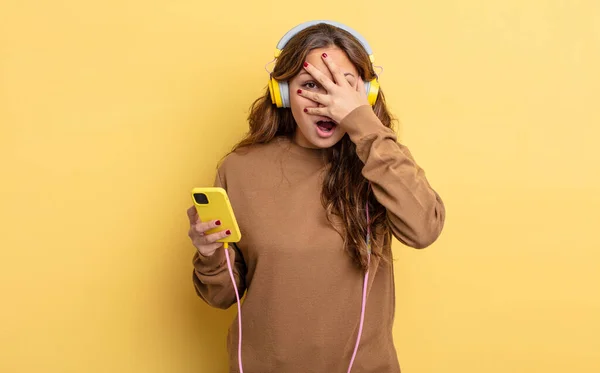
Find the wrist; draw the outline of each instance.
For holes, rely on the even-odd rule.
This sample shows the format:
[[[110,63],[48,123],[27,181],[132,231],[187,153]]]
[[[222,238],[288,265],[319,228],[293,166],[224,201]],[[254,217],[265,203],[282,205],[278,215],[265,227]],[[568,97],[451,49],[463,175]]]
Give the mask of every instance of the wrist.
[[[371,106],[367,104],[365,105],[361,105],[357,107],[350,112],[341,120],[339,124],[342,129],[346,131],[353,142],[356,142],[365,136],[379,131],[386,128],[375,114]]]
[[[204,255],[200,250],[197,249],[194,258],[194,264],[197,270],[205,271],[221,267],[226,261],[225,255],[223,250],[218,249],[211,253],[206,251]]]
[[[198,254],[203,257],[205,258],[209,258],[213,256],[216,253],[217,249],[210,251],[202,251],[198,249],[197,250]]]

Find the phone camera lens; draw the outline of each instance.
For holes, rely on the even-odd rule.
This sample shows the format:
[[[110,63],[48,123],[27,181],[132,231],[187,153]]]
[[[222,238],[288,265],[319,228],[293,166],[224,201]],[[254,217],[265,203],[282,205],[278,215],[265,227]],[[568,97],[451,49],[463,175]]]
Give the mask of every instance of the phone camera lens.
[[[208,204],[208,200],[207,196],[203,193],[195,193],[194,196],[194,198],[197,204]]]

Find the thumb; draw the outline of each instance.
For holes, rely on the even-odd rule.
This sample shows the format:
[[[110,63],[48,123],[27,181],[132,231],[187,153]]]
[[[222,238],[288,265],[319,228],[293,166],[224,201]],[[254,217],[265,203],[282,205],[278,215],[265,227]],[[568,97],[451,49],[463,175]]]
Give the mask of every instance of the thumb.
[[[357,85],[357,90],[362,100],[368,100],[368,95],[366,91],[366,87],[365,82],[363,79],[359,79],[359,81]]]
[[[364,93],[365,88],[364,81],[361,77],[361,79],[358,79],[358,82],[356,86],[356,90],[359,92],[363,91]]]

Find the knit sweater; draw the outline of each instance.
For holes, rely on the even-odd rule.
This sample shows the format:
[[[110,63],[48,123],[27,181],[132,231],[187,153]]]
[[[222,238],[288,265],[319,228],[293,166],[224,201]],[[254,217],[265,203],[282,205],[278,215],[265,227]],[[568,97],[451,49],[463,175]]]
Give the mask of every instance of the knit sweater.
[[[242,360],[245,373],[346,373],[353,352],[359,327],[364,273],[343,248],[343,238],[327,219],[320,197],[326,164],[322,149],[305,148],[284,137],[278,137],[266,144],[255,145],[229,154],[218,169],[214,185],[226,188],[242,234],[241,242],[228,248],[240,297],[244,295],[241,307],[242,321]],[[369,105],[355,108],[341,123],[356,146],[357,155],[363,163],[362,175],[371,182],[374,195],[386,209],[393,236],[407,246],[418,248],[427,247],[437,239],[444,225],[445,209],[442,200],[432,188],[406,146],[400,144],[394,131],[383,126]],[[352,373],[398,373],[400,369],[392,334],[395,306],[394,273],[391,262],[375,258],[370,262],[364,328]],[[225,309],[235,304],[236,300],[223,248],[208,257],[195,252],[193,260],[193,281],[197,294],[209,305]],[[230,327],[227,340],[230,372],[237,372],[238,321],[236,316]]]

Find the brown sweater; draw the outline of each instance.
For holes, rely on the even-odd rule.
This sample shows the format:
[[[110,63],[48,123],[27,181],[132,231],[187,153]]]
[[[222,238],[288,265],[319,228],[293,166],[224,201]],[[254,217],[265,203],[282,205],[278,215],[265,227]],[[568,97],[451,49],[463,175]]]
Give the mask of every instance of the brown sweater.
[[[346,373],[354,347],[359,324],[364,272],[357,267],[343,248],[343,239],[328,222],[320,198],[320,194],[325,166],[321,150],[303,148],[285,138],[278,138],[267,144],[254,146],[227,156],[218,171],[215,184],[227,190],[243,236],[238,245],[229,247],[240,296],[246,292],[242,304],[242,360],[245,373]],[[429,184],[422,169],[416,164],[407,148],[397,142],[396,134],[382,125],[370,106],[365,105],[354,110],[342,121],[351,139],[357,146],[357,154],[364,163],[363,174],[371,182],[376,198],[387,209],[394,236],[406,245],[417,248],[424,248],[436,240],[443,227],[445,215],[443,202]],[[392,336],[395,304],[393,265],[376,259],[371,261],[364,329],[352,373],[395,373],[400,371]],[[236,299],[229,275],[223,249],[210,256],[194,255],[194,286],[199,296],[210,305],[225,309],[235,304]],[[236,317],[229,330],[228,345],[231,372],[238,372],[237,353],[238,330]]]

